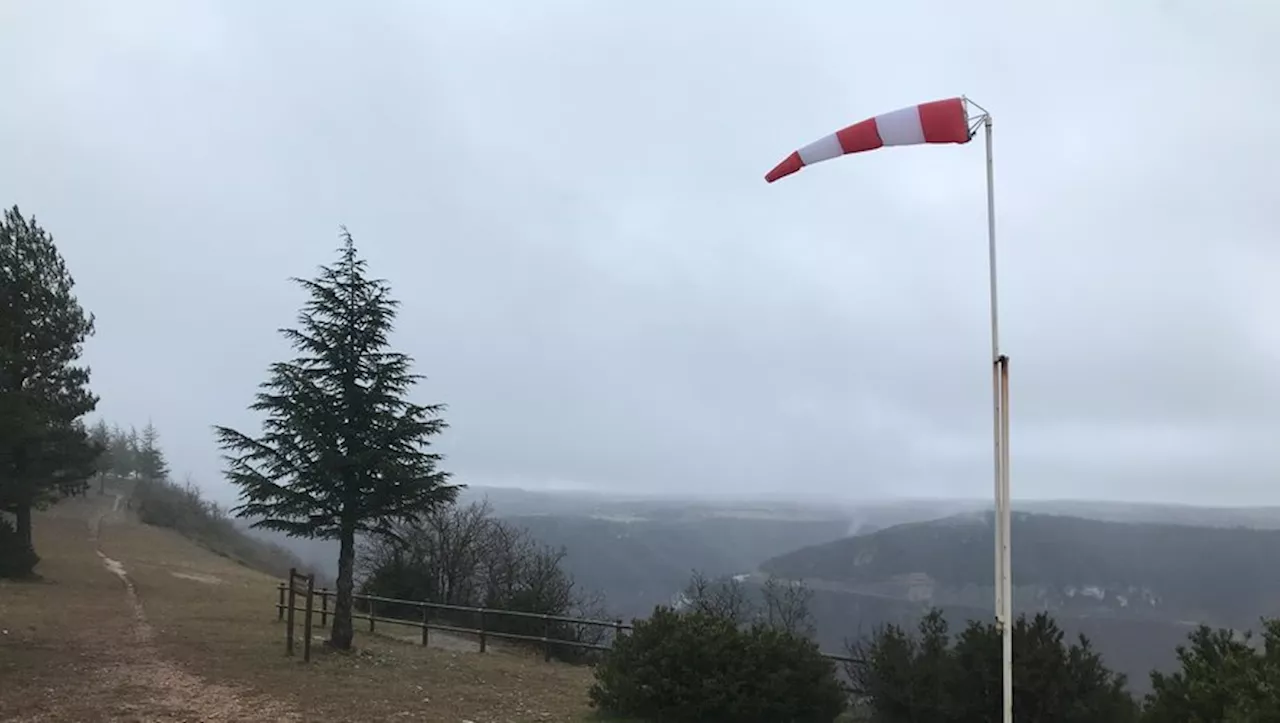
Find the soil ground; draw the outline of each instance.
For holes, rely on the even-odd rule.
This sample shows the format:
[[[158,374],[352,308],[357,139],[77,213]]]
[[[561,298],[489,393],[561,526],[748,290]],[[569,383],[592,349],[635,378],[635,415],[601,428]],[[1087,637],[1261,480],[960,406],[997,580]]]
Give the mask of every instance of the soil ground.
[[[41,581],[15,583],[0,580],[0,721],[60,723],[110,721],[438,721],[452,723],[512,723],[528,721],[581,721],[590,717],[586,694],[592,677],[589,668],[543,662],[538,655],[509,650],[479,654],[467,639],[433,633],[431,649],[390,637],[361,635],[358,623],[356,652],[334,653],[320,643],[326,632],[317,628],[311,665],[284,656],[283,625],[276,621],[276,580],[207,551],[173,532],[141,524],[110,495],[86,497],[70,499],[35,517],[35,531]]]

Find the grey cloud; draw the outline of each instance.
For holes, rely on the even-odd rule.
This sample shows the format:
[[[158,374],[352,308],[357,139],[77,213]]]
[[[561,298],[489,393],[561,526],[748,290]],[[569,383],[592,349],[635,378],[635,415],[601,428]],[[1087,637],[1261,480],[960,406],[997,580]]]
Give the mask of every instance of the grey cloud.
[[[175,463],[225,500],[209,424],[253,425],[244,407],[268,363],[286,353],[273,329],[291,322],[300,297],[284,280],[328,261],[342,222],[405,302],[398,341],[429,375],[420,396],[450,404],[449,465],[462,481],[676,492],[987,496],[991,481],[982,147],[897,149],[829,163],[768,187],[761,175],[791,149],[866,115],[964,91],[995,113],[1003,336],[1014,366],[1014,495],[1273,503],[1280,393],[1273,279],[1277,278],[1274,121],[1280,116],[1278,12],[1262,3],[1080,3],[1051,8],[1003,1],[975,7],[925,1],[877,7],[831,3],[391,3],[375,7],[162,1],[122,6],[25,4],[0,32],[0,86],[22,111],[0,117],[0,196],[37,214],[58,239],[100,324],[89,352],[107,418],[157,422]]]

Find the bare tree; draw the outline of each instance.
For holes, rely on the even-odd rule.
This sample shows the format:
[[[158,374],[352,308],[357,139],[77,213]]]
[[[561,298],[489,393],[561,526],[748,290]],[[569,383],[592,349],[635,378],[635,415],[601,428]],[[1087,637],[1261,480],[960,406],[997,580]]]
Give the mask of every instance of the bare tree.
[[[606,619],[602,597],[580,589],[563,567],[566,550],[537,543],[525,529],[494,517],[487,502],[439,509],[426,516],[419,526],[397,525],[386,535],[365,543],[360,554],[364,592],[392,598],[438,602],[462,606],[538,613],[550,616]],[[491,629],[540,637],[550,633],[551,637],[601,644],[609,633],[600,627],[555,620],[523,617],[503,617],[485,622]]]
[[[816,632],[810,608],[813,592],[800,581],[792,581],[771,577],[761,586],[758,604],[753,596],[752,589],[734,577],[713,580],[695,570],[683,594],[688,610],[729,619],[739,626],[756,623],[797,636],[812,638]]]
[[[691,611],[727,618],[739,625],[747,624],[755,617],[756,613],[741,582],[733,578],[711,580],[702,573],[695,570],[684,592],[684,596]]]
[[[762,590],[765,622],[769,627],[802,637],[811,638],[817,633],[811,612],[812,591],[800,581],[781,580],[771,576],[765,583]]]
[[[361,576],[366,584],[375,579],[393,577],[404,583],[410,581],[409,590],[387,590],[393,598],[411,591],[415,599],[458,605],[472,604],[476,598],[477,571],[484,565],[484,548],[490,538],[494,524],[487,501],[463,506],[450,506],[435,510],[425,516],[419,525],[397,524],[391,526],[386,534],[367,540],[362,544],[360,555]],[[412,570],[411,578],[401,573]]]

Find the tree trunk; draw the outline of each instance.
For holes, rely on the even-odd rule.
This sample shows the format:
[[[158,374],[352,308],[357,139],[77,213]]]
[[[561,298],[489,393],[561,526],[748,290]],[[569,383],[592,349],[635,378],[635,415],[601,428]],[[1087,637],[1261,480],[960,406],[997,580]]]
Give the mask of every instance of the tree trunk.
[[[20,538],[25,544],[28,549],[33,549],[32,522],[32,509],[30,505],[25,504],[21,504],[16,507],[15,513],[16,517],[16,531]]]
[[[340,548],[334,612],[330,642],[333,647],[340,650],[349,650],[352,644],[353,636],[352,614],[353,610],[354,531],[354,529],[344,524],[340,534]]]

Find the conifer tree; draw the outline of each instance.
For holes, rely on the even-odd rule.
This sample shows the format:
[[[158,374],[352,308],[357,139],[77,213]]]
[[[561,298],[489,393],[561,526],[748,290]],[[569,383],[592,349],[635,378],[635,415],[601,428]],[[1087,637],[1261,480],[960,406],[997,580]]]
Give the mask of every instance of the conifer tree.
[[[448,484],[448,474],[436,468],[441,457],[430,450],[430,439],[444,429],[443,405],[418,405],[406,397],[421,376],[411,373],[412,358],[389,349],[389,338],[398,306],[386,281],[369,277],[350,235],[345,229],[337,263],[322,267],[314,280],[294,279],[309,295],[298,317],[298,328],[281,330],[298,354],[294,359],[273,364],[251,408],[265,417],[260,436],[251,436],[226,427],[215,428],[227,463],[227,477],[241,489],[236,515],[254,520],[254,526],[306,538],[337,539],[340,547],[331,645],[349,650],[353,635],[351,618],[356,534],[389,535],[395,522],[418,522],[423,515],[454,501],[459,487]]]
[[[109,460],[111,473],[122,478],[130,476],[134,466],[133,453],[129,446],[129,433],[125,431],[117,424],[112,427],[108,449],[106,456]]]
[[[100,494],[105,493],[105,481],[107,474],[113,470],[113,462],[111,453],[112,447],[112,433],[105,420],[99,419],[88,431],[90,441],[101,451],[97,458],[95,466],[95,473],[98,477]]]
[[[93,333],[93,317],[84,310],[73,293],[74,281],[51,236],[33,220],[26,220],[15,206],[0,221],[0,509],[15,514],[20,541],[31,548],[31,511],[65,495],[80,492],[94,471],[98,448],[92,444],[80,418],[96,408],[97,398],[88,390],[89,368],[79,363],[84,341]]]
[[[958,635],[952,636],[941,610],[933,609],[921,620],[916,635],[892,624],[851,646],[847,673],[853,698],[878,721],[928,721],[932,723],[963,723],[998,720],[1001,701],[1000,671],[1001,657],[1000,633],[993,623],[971,621]],[[1110,670],[1085,636],[1070,642],[1048,613],[1040,612],[1030,619],[1021,615],[1014,624],[1014,719],[1023,723],[1133,723],[1139,719],[1139,705],[1128,693],[1126,676]]]
[[[141,442],[136,427],[130,426],[129,430],[124,439],[125,454],[123,458],[126,464],[125,469],[126,476],[137,478],[140,474],[141,470]]]
[[[136,466],[140,479],[149,482],[167,479],[170,471],[162,450],[159,446],[159,432],[149,420],[139,439],[138,445]]]

